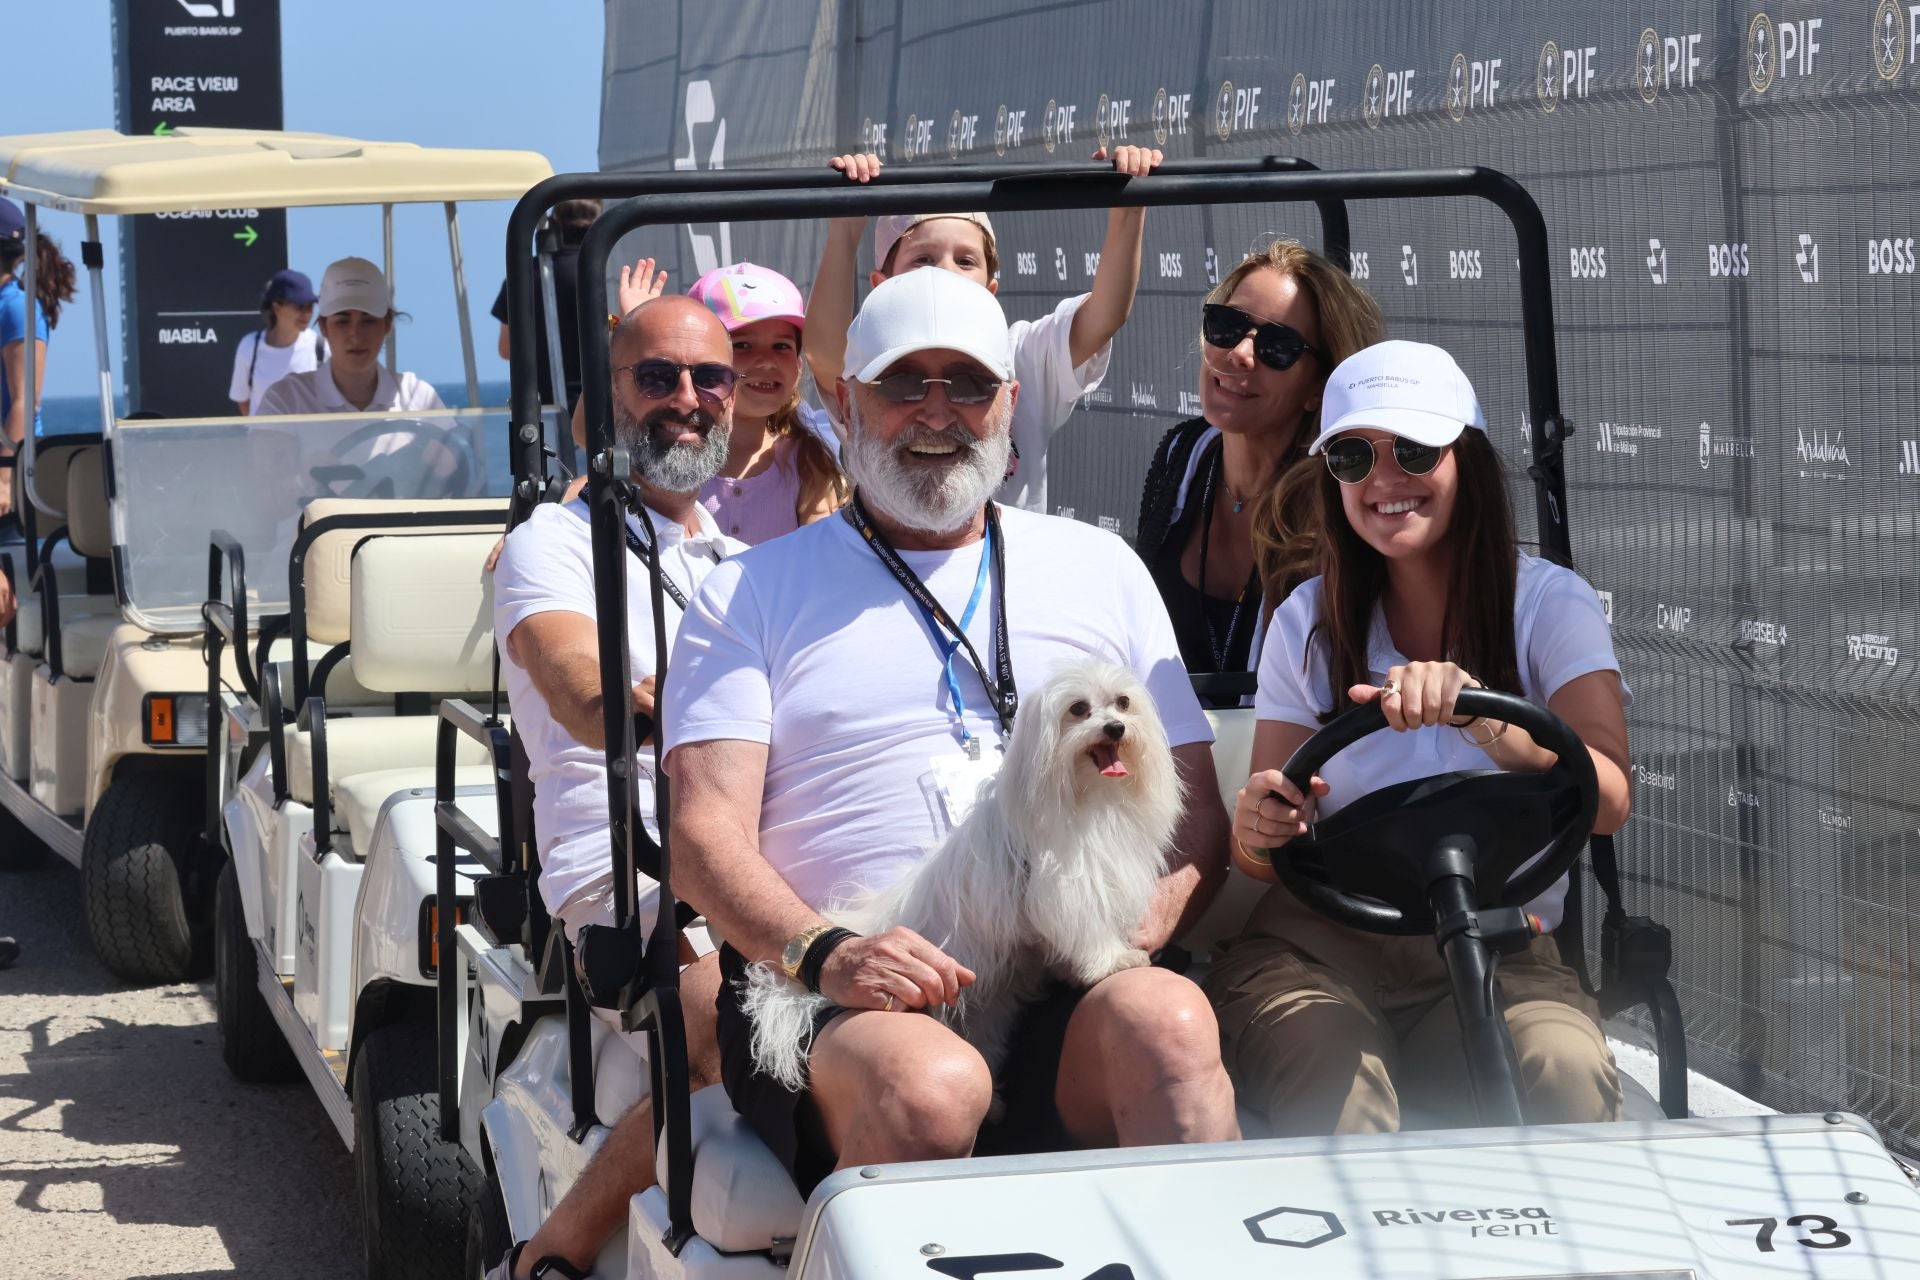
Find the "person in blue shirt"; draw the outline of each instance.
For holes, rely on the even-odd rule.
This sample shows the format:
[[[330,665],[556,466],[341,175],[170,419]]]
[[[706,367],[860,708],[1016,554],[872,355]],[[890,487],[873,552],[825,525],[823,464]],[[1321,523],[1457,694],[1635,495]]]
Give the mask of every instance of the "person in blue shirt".
[[[0,285],[0,415],[10,449],[17,449],[25,437],[28,413],[24,395],[27,357],[27,303],[20,272],[25,255],[24,218],[18,206],[7,200],[0,203]],[[57,326],[63,304],[75,295],[76,270],[50,237],[39,236],[35,284],[34,347],[36,400],[44,389],[45,359],[50,332]],[[38,403],[32,411],[35,434],[41,433]]]

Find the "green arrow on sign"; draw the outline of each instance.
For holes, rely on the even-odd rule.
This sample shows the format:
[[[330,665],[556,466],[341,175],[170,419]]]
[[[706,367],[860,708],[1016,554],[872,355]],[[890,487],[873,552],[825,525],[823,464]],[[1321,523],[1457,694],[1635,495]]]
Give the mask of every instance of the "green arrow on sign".
[[[233,233],[233,238],[242,241],[248,248],[252,247],[259,237],[257,231],[250,224],[245,226],[242,231]]]
[[[171,136],[174,131],[168,122],[163,120],[154,127],[153,132],[154,136]]]

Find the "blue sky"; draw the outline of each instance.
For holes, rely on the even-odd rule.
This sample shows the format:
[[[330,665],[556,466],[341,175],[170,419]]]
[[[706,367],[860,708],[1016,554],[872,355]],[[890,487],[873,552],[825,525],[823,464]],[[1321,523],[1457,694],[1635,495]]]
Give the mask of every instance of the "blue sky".
[[[602,0],[281,0],[285,127],[432,145],[526,148],[543,152],[558,171],[596,170],[603,39]],[[60,0],[33,6],[31,49],[16,43],[4,72],[5,103],[0,132],[19,133],[114,126],[110,0]],[[463,376],[443,217],[437,207],[396,211],[396,287],[399,307],[415,317],[398,334],[401,362],[431,381],[455,387]],[[508,203],[464,205],[460,214],[481,379],[505,379],[505,364],[494,355],[497,328],[486,312],[499,285]],[[379,260],[379,210],[293,210],[289,215],[290,262],[317,279],[327,262],[354,252]],[[89,298],[85,288],[50,349],[47,395],[89,395],[95,386]],[[116,382],[120,381],[117,230],[112,219],[103,221]],[[42,223],[77,261],[82,219],[47,213]]]

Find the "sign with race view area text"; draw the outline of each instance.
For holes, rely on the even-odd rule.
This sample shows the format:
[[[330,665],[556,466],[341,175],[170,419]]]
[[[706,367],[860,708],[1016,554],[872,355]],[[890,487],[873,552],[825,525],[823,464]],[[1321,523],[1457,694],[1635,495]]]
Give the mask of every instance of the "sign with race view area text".
[[[260,328],[260,297],[266,280],[287,264],[286,221],[283,209],[193,209],[121,220],[122,319],[128,410],[176,417],[234,413],[228,394],[235,346],[241,337]],[[194,127],[280,130],[283,118],[279,0],[113,0],[116,126],[126,134],[163,136]]]

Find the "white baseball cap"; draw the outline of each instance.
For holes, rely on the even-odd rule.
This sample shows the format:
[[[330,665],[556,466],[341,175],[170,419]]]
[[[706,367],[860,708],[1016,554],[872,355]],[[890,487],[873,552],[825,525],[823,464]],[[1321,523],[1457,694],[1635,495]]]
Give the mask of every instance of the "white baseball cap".
[[[1486,418],[1470,382],[1450,353],[1435,345],[1391,339],[1364,348],[1340,363],[1329,377],[1321,404],[1319,433],[1307,452],[1317,455],[1331,438],[1356,427],[1383,430],[1425,445],[1442,446],[1453,443],[1469,426],[1486,432]]]
[[[870,292],[848,330],[844,377],[860,381],[872,382],[901,358],[924,350],[953,350],[973,358],[1004,382],[1014,376],[1013,350],[1005,314],[995,296],[981,284],[947,270],[921,269],[888,278]]]
[[[981,228],[989,248],[995,245],[995,236],[990,220],[984,212],[936,213],[886,215],[877,219],[875,227],[874,264],[875,270],[883,270],[888,257],[899,241],[913,228],[927,221],[951,218],[969,222]]]
[[[370,261],[355,256],[334,261],[325,269],[319,291],[317,313],[324,318],[349,310],[361,311],[374,316],[383,317],[393,310],[391,289],[382,271]]]

